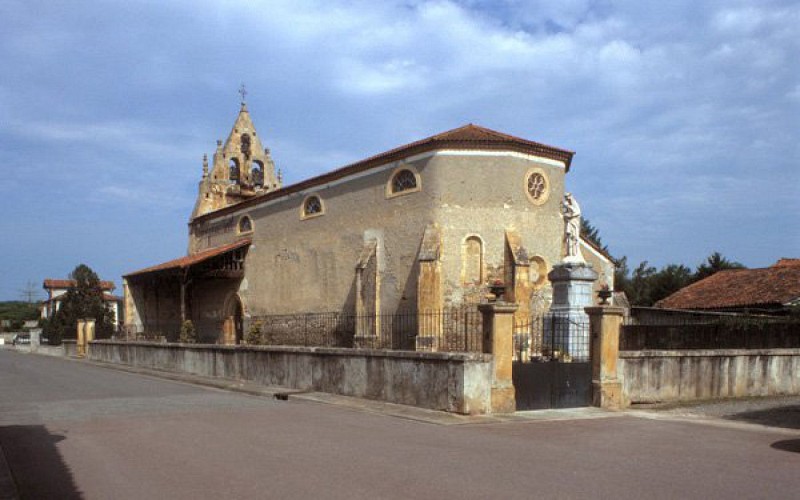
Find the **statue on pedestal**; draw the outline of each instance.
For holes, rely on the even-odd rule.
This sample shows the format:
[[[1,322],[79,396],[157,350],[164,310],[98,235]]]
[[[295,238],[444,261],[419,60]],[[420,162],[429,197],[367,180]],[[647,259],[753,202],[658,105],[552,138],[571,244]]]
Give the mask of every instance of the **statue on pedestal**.
[[[565,232],[564,237],[566,250],[565,255],[564,262],[585,262],[580,251],[579,243],[580,239],[581,215],[581,211],[579,205],[571,193],[565,193],[561,206],[563,216],[565,224]]]

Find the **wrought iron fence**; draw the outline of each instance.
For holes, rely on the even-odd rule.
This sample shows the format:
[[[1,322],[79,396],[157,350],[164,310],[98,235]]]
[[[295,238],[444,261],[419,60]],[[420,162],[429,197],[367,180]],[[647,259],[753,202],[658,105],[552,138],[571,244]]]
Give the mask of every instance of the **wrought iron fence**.
[[[590,359],[589,325],[587,319],[565,314],[547,314],[542,316],[520,319],[515,317],[514,326],[514,360],[520,362],[543,362],[548,361],[571,362],[584,362]]]
[[[627,318],[620,334],[620,350],[627,351],[638,350],[735,349],[800,348],[800,319],[788,317],[759,316],[724,313],[708,313],[692,311],[668,311],[662,314],[652,311],[640,314],[633,310],[631,316]]]
[[[260,315],[251,317],[250,331],[245,334],[245,341],[251,344],[382,349],[457,352],[480,352],[482,348],[482,316],[475,306],[423,312],[409,311],[376,315],[355,315],[336,312],[278,315]]]

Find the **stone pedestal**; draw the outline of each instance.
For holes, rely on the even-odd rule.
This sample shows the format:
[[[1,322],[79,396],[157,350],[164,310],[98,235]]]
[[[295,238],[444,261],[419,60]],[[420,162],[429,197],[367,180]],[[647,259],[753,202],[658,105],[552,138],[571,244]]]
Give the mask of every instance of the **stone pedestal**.
[[[619,356],[619,336],[624,312],[623,308],[610,306],[586,307],[591,323],[591,341],[593,400],[593,406],[609,409],[620,409],[624,404],[623,386],[617,372],[617,364]]]
[[[518,305],[501,302],[481,304],[478,307],[483,316],[483,352],[493,354],[493,367],[491,393],[491,412],[496,413],[511,413],[516,411],[515,389],[513,384],[512,371],[513,349],[513,318]]]
[[[550,354],[567,357],[572,360],[588,360],[590,352],[589,335],[589,318],[583,309],[593,305],[592,287],[598,276],[590,264],[583,262],[563,262],[553,266],[548,276],[553,288],[553,299],[550,309],[545,318],[544,345],[552,348],[554,352]]]

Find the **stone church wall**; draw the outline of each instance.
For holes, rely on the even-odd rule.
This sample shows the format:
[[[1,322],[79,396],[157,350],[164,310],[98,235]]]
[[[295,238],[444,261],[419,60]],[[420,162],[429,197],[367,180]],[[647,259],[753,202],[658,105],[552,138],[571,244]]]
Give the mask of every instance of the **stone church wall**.
[[[516,229],[529,256],[549,267],[560,258],[563,223],[558,207],[564,191],[564,165],[499,152],[480,154],[441,152],[408,162],[394,162],[371,171],[195,223],[192,228],[192,247],[197,251],[230,243],[240,236],[236,228],[240,217],[248,215],[253,223],[252,241],[245,264],[246,274],[238,289],[247,315],[337,311],[355,312],[356,288],[356,264],[367,242],[377,240],[377,271],[380,282],[378,301],[382,312],[416,309],[419,250],[426,227],[436,223],[442,230],[441,258],[444,306],[479,301],[487,292],[486,284],[504,277],[506,229]],[[205,311],[201,321],[211,322],[223,317],[224,299],[219,292],[198,288],[193,296],[195,309]],[[396,169],[409,167],[419,175],[420,191],[387,196],[387,183]],[[481,277],[475,282],[464,281],[465,242],[469,236],[481,240]],[[537,168],[549,177],[549,199],[537,206],[526,195],[526,173]],[[319,196],[323,204],[323,214],[302,219],[303,201],[311,194]],[[535,290],[547,284],[539,281]]]

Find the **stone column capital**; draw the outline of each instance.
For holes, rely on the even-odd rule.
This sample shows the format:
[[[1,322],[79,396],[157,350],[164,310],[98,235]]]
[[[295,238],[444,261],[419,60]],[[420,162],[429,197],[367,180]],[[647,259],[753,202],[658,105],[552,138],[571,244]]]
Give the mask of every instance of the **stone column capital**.
[[[518,309],[518,305],[516,303],[496,302],[492,302],[488,303],[483,303],[478,305],[479,311],[484,314],[490,313],[497,314],[513,314]]]
[[[624,316],[625,309],[621,307],[615,306],[592,306],[584,308],[586,313],[590,316],[606,315],[613,316]]]

